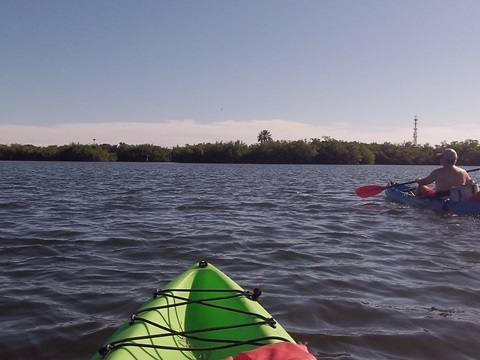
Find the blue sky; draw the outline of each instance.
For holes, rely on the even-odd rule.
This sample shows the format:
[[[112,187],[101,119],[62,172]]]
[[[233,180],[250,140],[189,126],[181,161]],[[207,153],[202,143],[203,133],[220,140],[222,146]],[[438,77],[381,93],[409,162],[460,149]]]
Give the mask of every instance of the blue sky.
[[[97,1],[1,0],[0,8],[0,144],[29,143],[38,145],[78,143],[107,143],[152,144],[170,146],[207,142],[239,140],[254,144],[259,131],[267,128],[276,140],[292,140],[329,137],[339,140],[383,143],[412,141],[414,117],[418,116],[418,141],[423,145],[480,138],[477,122],[480,114],[480,20],[480,1],[402,0],[383,1],[375,0],[289,0]]]

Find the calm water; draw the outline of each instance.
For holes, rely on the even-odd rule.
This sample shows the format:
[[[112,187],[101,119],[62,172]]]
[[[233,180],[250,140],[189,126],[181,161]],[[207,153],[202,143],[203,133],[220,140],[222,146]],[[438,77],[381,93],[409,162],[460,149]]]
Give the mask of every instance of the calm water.
[[[429,173],[432,167],[368,166],[287,166],[79,163],[0,162],[0,307],[2,323],[0,330],[0,359],[89,359],[120,324],[158,288],[200,260],[209,260],[247,290],[259,285],[264,290],[260,301],[299,342],[308,342],[309,350],[320,359],[478,359],[480,354],[480,218],[439,214],[429,210],[416,209],[388,202],[382,194],[366,199],[357,198],[353,189],[368,184],[385,185],[389,178],[404,182]],[[478,172],[470,174],[479,181]]]

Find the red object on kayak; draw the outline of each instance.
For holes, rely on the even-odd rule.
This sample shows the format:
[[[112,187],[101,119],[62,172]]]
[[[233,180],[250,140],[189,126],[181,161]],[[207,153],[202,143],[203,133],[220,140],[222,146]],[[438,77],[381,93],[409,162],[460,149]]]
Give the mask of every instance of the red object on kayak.
[[[317,360],[311,353],[309,353],[306,346],[302,344],[297,344],[289,342],[281,342],[279,343],[269,344],[250,351],[240,353],[233,358],[229,356],[226,360]]]

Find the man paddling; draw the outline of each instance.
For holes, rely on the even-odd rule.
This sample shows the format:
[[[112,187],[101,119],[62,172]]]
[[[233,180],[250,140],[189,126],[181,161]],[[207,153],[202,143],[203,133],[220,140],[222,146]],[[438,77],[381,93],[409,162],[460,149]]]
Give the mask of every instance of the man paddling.
[[[451,148],[447,148],[440,153],[436,155],[439,160],[442,167],[434,170],[427,177],[423,178],[420,177],[416,179],[418,186],[416,190],[415,195],[423,197],[439,197],[448,196],[450,193],[450,189],[454,186],[459,186],[467,184],[472,184],[473,182],[467,171],[455,165],[458,157],[455,150]],[[434,189],[428,187],[427,185],[431,184],[434,183],[435,187]]]

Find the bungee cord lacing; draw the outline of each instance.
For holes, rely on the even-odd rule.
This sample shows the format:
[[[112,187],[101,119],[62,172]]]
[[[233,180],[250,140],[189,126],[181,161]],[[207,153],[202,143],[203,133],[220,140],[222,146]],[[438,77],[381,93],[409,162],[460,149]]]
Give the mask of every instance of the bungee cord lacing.
[[[256,301],[261,294],[261,290],[257,288],[253,290],[253,292],[240,290],[224,289],[157,289],[153,295],[153,299],[160,296],[177,301],[175,303],[143,308],[139,310],[131,316],[130,325],[140,322],[148,324],[164,331],[165,333],[131,337],[126,338],[111,342],[100,349],[99,352],[105,360],[112,351],[118,348],[129,347],[137,347],[159,349],[163,350],[198,351],[204,352],[229,348],[245,345],[249,345],[260,346],[265,345],[272,341],[290,341],[280,336],[270,336],[254,338],[241,341],[232,339],[210,338],[197,335],[199,333],[213,332],[230,329],[267,325],[276,328],[276,321],[272,318],[256,313],[211,303],[212,302],[222,300],[227,300],[240,297],[245,297],[251,300]],[[184,306],[193,304],[197,304],[230,312],[238,313],[252,317],[253,321],[251,322],[214,327],[197,329],[185,331],[178,331],[163,325],[142,317],[143,313]],[[184,343],[180,346],[159,345],[150,343],[145,343],[140,341],[176,336],[181,337]],[[231,293],[228,295],[224,295],[192,300],[187,297],[179,295],[182,293],[196,293],[194,292],[209,293]],[[218,345],[211,345],[198,347],[191,344],[189,340],[206,342],[211,344],[218,343]]]

